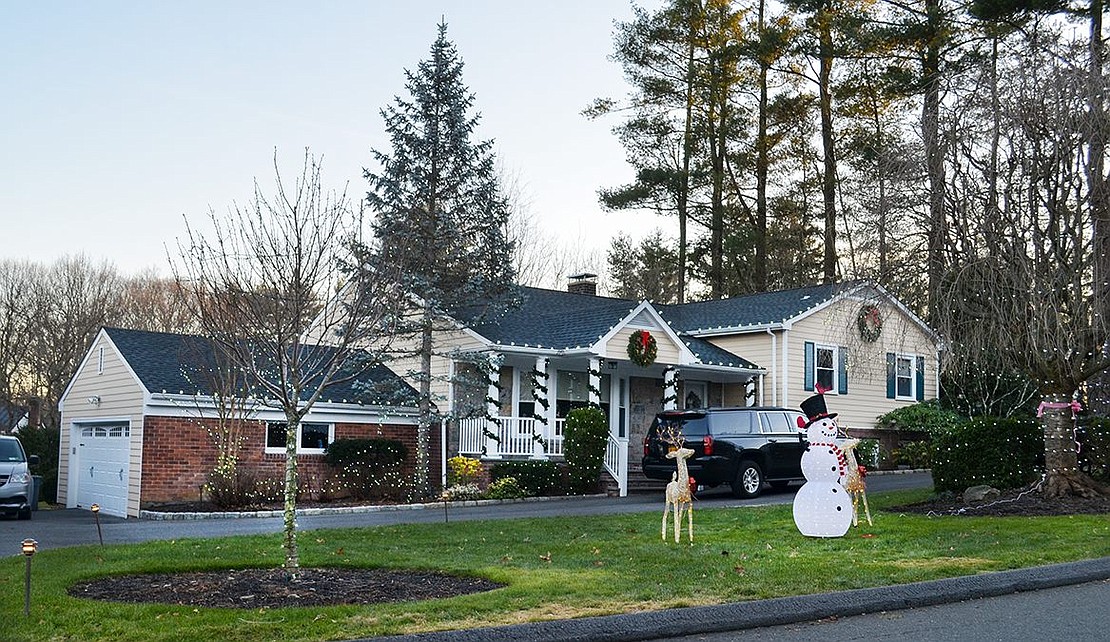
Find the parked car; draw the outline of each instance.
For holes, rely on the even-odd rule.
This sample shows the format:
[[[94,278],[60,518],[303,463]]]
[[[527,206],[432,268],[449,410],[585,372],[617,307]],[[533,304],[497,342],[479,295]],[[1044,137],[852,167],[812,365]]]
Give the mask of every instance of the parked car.
[[[805,418],[800,411],[775,407],[736,407],[662,412],[655,417],[644,441],[643,472],[648,478],[670,480],[676,469],[675,460],[666,458],[667,451],[680,439],[685,447],[696,451],[687,461],[688,472],[698,486],[714,487],[724,483],[730,484],[734,496],[741,498],[757,497],[761,492],[766,481],[776,488],[783,488],[792,481],[805,481],[801,469],[801,456],[808,445],[799,429],[798,418]]]
[[[37,455],[33,455],[28,459],[19,440],[15,436],[0,435],[0,512],[8,514],[16,513],[19,519],[30,519],[32,515],[33,480],[28,466],[38,465],[39,459]]]

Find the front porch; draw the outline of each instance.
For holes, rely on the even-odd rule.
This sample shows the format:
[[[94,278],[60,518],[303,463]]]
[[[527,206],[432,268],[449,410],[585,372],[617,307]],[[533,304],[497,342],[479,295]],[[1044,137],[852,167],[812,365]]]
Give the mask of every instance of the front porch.
[[[640,367],[627,361],[587,355],[577,356],[562,355],[538,358],[501,352],[489,356],[486,390],[456,390],[456,401],[471,400],[454,408],[470,411],[455,420],[456,453],[489,461],[508,459],[546,460],[563,458],[565,416],[575,408],[590,406],[601,408],[607,420],[609,429],[603,469],[616,481],[619,495],[627,495],[629,474],[639,470],[639,447],[655,414],[665,409],[731,405],[748,405],[755,402],[759,372],[729,368],[709,368],[693,364],[681,368],[663,363]],[[475,412],[484,392],[485,412]]]

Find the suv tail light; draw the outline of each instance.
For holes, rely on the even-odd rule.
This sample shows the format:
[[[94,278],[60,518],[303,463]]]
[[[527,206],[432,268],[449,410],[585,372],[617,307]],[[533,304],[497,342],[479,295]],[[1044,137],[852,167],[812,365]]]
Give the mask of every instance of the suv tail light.
[[[643,440],[643,454],[645,457],[649,456],[649,446],[648,439],[646,436]]]
[[[708,456],[712,455],[713,445],[713,438],[709,435],[705,435],[703,438],[703,445],[704,455]]]

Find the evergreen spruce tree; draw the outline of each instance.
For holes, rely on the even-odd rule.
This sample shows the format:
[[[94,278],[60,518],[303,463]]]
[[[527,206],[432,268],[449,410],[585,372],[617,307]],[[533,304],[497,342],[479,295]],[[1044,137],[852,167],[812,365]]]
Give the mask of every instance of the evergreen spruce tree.
[[[480,116],[470,113],[475,98],[462,81],[463,63],[454,45],[446,38],[447,24],[440,24],[428,59],[420,62],[415,72],[405,70],[408,98],[397,97],[382,113],[390,140],[389,151],[372,150],[378,169],[364,171],[370,186],[366,201],[377,214],[372,228],[380,246],[376,260],[399,271],[400,286],[413,296],[414,309],[398,332],[411,338],[411,351],[393,355],[397,360],[411,360],[414,383],[420,394],[414,494],[421,499],[429,495],[430,434],[439,417],[432,391],[435,329],[443,325],[445,314],[460,323],[472,325],[493,320],[513,299],[512,246],[505,233],[510,209],[497,181],[491,140],[473,141]]]

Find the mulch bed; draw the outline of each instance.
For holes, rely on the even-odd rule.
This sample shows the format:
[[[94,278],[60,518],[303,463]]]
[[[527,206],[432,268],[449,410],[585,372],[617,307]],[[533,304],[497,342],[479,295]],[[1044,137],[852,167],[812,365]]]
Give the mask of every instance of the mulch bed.
[[[1041,492],[1026,489],[1002,491],[999,497],[976,503],[965,503],[959,495],[949,495],[941,496],[922,502],[888,508],[890,512],[912,513],[942,516],[1053,516],[1079,514],[1110,514],[1110,497],[1102,497],[1090,499],[1075,497],[1055,499],[1046,498]]]
[[[71,596],[117,602],[166,604],[209,607],[258,608],[306,607],[351,604],[368,604],[444,598],[496,589],[505,585],[478,578],[466,578],[431,572],[398,571],[375,569],[314,568],[300,570],[295,580],[288,578],[283,569],[250,569],[202,572],[116,576],[75,585],[67,591]]]

